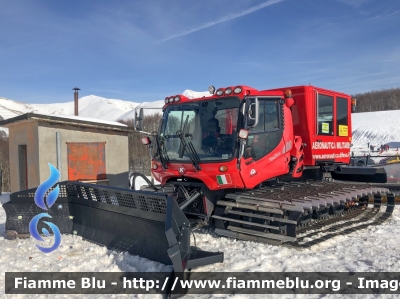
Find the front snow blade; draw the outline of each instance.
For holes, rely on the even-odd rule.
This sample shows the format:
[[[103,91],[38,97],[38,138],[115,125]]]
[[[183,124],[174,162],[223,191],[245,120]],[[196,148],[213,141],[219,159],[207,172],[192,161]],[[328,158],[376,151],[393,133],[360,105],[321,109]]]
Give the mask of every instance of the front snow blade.
[[[60,228],[61,233],[76,234],[85,239],[118,251],[126,251],[133,255],[137,255],[168,265],[173,265],[174,271],[181,272],[191,268],[223,261],[223,253],[206,252],[190,246],[190,223],[171,196],[163,194],[97,185],[66,181],[59,183],[60,195],[53,207],[46,211],[35,206],[34,199],[35,188],[11,194],[9,203],[3,205],[7,215],[6,226],[6,232],[14,231],[18,234],[29,234],[28,224],[33,217],[42,212],[46,212],[53,217],[49,220]],[[43,225],[39,223],[39,232]]]
[[[384,168],[364,167],[355,167],[339,166],[330,171],[329,169],[331,175],[333,179],[337,180],[348,181],[362,182],[373,183],[387,183],[387,176],[386,172]]]

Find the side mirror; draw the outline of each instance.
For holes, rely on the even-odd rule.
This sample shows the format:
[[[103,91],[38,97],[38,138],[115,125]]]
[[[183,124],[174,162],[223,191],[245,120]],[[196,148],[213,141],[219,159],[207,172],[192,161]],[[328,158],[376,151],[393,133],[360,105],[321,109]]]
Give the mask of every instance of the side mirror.
[[[246,124],[248,128],[253,128],[257,126],[259,121],[259,103],[258,98],[251,98],[247,100],[248,109],[247,112],[247,120]]]
[[[151,141],[149,137],[145,136],[146,137],[142,137],[141,140],[142,144],[145,145],[150,145],[151,143]]]
[[[135,108],[135,130],[138,131],[143,131],[143,125],[144,113],[143,108],[139,108],[139,113]]]

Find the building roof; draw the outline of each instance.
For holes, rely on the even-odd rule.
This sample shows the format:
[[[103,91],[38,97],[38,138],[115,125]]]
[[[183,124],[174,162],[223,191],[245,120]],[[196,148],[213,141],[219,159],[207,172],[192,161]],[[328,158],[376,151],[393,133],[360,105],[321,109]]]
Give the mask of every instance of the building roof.
[[[0,126],[8,127],[11,124],[27,120],[35,120],[48,122],[82,126],[83,127],[90,127],[97,128],[110,129],[119,131],[130,132],[134,131],[134,129],[124,124],[116,122],[84,117],[76,116],[52,115],[31,113],[27,113],[22,115],[0,121]]]

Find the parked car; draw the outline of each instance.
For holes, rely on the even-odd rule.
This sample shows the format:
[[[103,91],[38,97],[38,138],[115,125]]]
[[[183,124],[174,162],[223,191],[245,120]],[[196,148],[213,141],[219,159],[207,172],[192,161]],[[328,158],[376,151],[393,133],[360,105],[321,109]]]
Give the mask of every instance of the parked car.
[[[350,161],[350,165],[352,166],[356,166],[361,167],[367,166],[369,167],[377,165],[371,157],[352,157]]]

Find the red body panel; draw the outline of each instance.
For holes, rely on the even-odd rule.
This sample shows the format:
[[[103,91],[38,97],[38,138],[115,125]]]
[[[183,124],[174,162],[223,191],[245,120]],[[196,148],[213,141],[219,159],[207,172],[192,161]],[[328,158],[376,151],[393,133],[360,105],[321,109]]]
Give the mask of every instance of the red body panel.
[[[160,163],[154,162],[158,166],[157,170],[152,169],[153,177],[163,185],[170,179],[183,177],[200,180],[207,185],[210,190],[215,190],[229,188],[245,188],[242,179],[236,166],[237,161],[234,159],[228,162],[208,163],[200,164],[201,170],[196,170],[191,163],[167,163],[168,169],[163,170]],[[219,184],[216,176],[229,175],[231,183],[225,184]],[[220,166],[227,166],[228,170],[224,172],[219,171]],[[183,167],[185,172],[183,173],[178,170]]]
[[[246,161],[252,159],[241,159],[241,176],[244,182],[247,189],[251,189],[267,179],[273,178],[287,173],[289,172],[288,165],[289,157],[290,157],[289,153],[282,154],[281,150],[285,146],[283,140],[280,145],[270,154],[246,166]]]
[[[293,129],[295,135],[301,136],[302,140],[306,145],[304,149],[304,164],[308,166],[313,166],[322,161],[333,161],[336,163],[341,163],[348,164],[350,160],[350,147],[352,139],[351,114],[351,97],[345,94],[312,86],[298,86],[294,87],[278,88],[279,91],[291,90],[293,95],[294,103],[292,107]],[[337,126],[333,127],[333,136],[318,135],[316,126],[317,108],[316,93],[334,97],[334,102],[333,119],[336,120],[337,116],[336,114],[337,96],[348,100],[348,105],[347,109],[349,118],[347,132],[347,136],[339,136]]]

